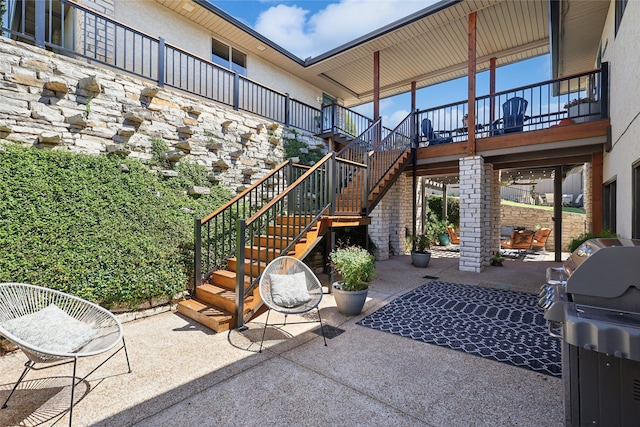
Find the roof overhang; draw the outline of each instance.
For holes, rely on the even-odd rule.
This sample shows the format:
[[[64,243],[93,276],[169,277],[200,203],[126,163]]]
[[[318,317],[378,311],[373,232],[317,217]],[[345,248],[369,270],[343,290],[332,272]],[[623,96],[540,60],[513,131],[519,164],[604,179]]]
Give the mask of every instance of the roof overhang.
[[[409,91],[413,81],[418,89],[466,76],[468,72],[468,16],[477,11],[476,30],[477,39],[476,56],[477,71],[488,70],[491,58],[496,58],[496,65],[501,66],[546,54],[550,51],[549,18],[549,0],[443,0],[422,10],[314,58],[302,60],[205,0],[154,0],[166,7],[250,53],[314,85],[332,96],[342,99],[347,107],[373,101],[373,53],[380,52],[380,97],[384,98]]]
[[[550,0],[550,17],[552,52],[552,78],[559,78],[576,74],[592,69],[597,68],[601,39],[609,8],[612,3],[608,0]]]

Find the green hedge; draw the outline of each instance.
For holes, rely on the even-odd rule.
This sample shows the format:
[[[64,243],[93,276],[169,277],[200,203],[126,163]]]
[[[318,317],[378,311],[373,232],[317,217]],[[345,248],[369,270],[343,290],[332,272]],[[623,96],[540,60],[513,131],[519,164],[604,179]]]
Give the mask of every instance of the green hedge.
[[[447,204],[448,222],[455,227],[459,227],[460,220],[459,197],[447,197]],[[438,220],[442,220],[442,203],[443,197],[439,195],[430,195],[427,197],[429,210],[436,215]]]
[[[191,278],[194,218],[208,214],[231,197],[229,192],[218,186],[211,186],[211,195],[195,199],[186,195],[185,188],[190,185],[209,185],[204,167],[193,164],[178,164],[178,178],[163,178],[138,161],[110,156],[93,156],[49,150],[40,150],[8,144],[0,147],[0,227],[0,282],[25,282],[61,290],[98,303],[106,307],[124,304],[131,307],[155,297],[171,296],[184,289]],[[122,165],[126,165],[128,172],[121,171]]]

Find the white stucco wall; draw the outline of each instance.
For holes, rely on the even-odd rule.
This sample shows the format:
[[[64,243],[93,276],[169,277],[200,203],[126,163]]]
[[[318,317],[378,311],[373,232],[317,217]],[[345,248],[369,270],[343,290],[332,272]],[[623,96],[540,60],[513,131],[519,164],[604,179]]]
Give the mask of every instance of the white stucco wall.
[[[211,54],[211,38],[215,37],[231,46],[236,47],[231,41],[219,36],[160,5],[154,1],[146,0],[115,0],[115,19],[154,37],[163,37],[165,42],[179,47],[209,61]],[[318,108],[321,104],[315,99],[322,96],[322,91],[310,84],[242,49],[237,49],[247,55],[247,77],[274,90],[284,93],[289,93],[292,98]]]
[[[640,19],[640,2],[629,0],[617,35],[615,35],[615,6],[612,0],[602,38],[603,62],[609,62],[610,70],[610,112],[612,132],[612,150],[604,156],[603,181],[607,182],[616,179],[617,185],[617,233],[624,237],[631,237],[632,229],[631,218],[633,197],[632,190],[632,165],[640,159],[640,105],[638,101],[640,97],[640,57],[637,53],[637,47],[640,42],[640,27],[637,23]]]

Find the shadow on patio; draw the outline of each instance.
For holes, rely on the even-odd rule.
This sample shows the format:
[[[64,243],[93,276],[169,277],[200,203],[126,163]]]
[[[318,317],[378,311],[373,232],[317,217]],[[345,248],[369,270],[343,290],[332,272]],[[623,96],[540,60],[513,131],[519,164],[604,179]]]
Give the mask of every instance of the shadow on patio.
[[[263,327],[262,318],[249,322],[249,332],[214,333],[182,316],[168,312],[124,324],[133,372],[127,375],[125,361],[117,356],[89,379],[86,390],[74,410],[74,425],[110,426],[209,425],[408,425],[443,426],[478,425],[558,426],[564,422],[561,380],[543,374],[360,326],[355,323],[399,296],[429,281],[428,276],[444,281],[537,293],[544,280],[546,267],[560,265],[551,261],[507,260],[504,267],[489,267],[481,274],[459,272],[457,252],[437,249],[428,268],[420,269],[413,267],[408,256],[399,256],[377,263],[377,271],[363,315],[346,317],[338,313],[331,295],[326,295],[321,304],[323,321],[345,332],[328,340],[328,347],[323,346],[322,338],[311,331],[318,325],[290,325],[281,330],[269,329],[267,349],[260,354],[252,342],[260,339],[254,329]],[[0,411],[0,425],[64,425],[69,421],[66,415],[56,423],[55,418],[65,409],[54,402],[68,400],[68,389],[48,380],[37,380],[37,375],[67,377],[71,374],[63,369],[52,373],[32,373],[7,409]],[[0,399],[6,397],[26,358],[16,352],[0,358]],[[80,375],[88,369],[83,362],[79,368]]]

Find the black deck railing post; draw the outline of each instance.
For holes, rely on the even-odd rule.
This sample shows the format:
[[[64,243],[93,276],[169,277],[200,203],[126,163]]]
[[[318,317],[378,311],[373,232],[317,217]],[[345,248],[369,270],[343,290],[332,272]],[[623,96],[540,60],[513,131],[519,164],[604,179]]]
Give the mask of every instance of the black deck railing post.
[[[45,46],[45,38],[46,18],[45,14],[47,9],[45,9],[46,3],[43,1],[35,1],[35,43],[37,47],[44,48]]]
[[[164,87],[165,83],[165,72],[166,74],[165,65],[165,55],[166,51],[165,46],[165,39],[160,36],[158,43],[158,59],[157,80],[159,87]]]
[[[291,115],[291,102],[289,93],[285,93],[285,104],[284,113],[285,117],[284,118],[286,127],[289,127],[291,122],[290,113]]]
[[[237,228],[236,265],[236,314],[236,328],[241,328],[244,324],[244,287],[245,265],[245,255],[244,250],[246,242],[245,234],[246,234],[246,219],[239,219],[237,223]]]
[[[202,284],[202,266],[201,262],[202,248],[202,234],[201,219],[197,218],[194,221],[194,283],[193,296],[195,296],[196,288]]]
[[[238,109],[239,111],[239,105],[240,99],[239,101],[240,93],[240,77],[238,72],[234,70],[234,76],[233,97],[233,109],[237,111]]]
[[[609,117],[609,63],[604,61],[601,65],[601,73],[600,77],[601,83],[600,87],[601,113],[601,118],[605,119]]]
[[[328,197],[330,205],[330,215],[334,215],[336,210],[335,203],[337,190],[336,185],[338,181],[337,172],[338,168],[337,167],[335,151],[328,162],[328,169],[327,174],[328,180],[327,185],[329,193]]]

